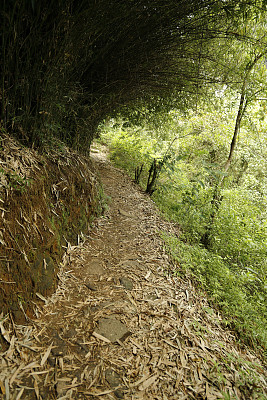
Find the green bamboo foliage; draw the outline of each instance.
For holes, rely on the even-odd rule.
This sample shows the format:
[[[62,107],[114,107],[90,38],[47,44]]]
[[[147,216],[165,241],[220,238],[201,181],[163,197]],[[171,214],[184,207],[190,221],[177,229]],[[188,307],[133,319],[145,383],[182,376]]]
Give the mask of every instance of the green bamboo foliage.
[[[2,4],[2,10],[3,29],[1,33],[1,40],[2,44],[1,53],[2,63],[1,76],[2,88],[1,121],[4,127],[15,132],[21,139],[29,143],[33,140],[33,133],[41,123],[43,112],[42,108],[46,87],[53,74],[53,69],[57,62],[58,55],[61,49],[62,36],[64,31],[62,27],[62,8],[59,1],[57,10],[50,4],[43,5],[40,1],[26,1],[19,0],[8,1],[4,0]]]
[[[139,102],[163,106],[173,98],[181,100],[188,93],[200,96],[203,85],[208,82],[217,82],[222,76],[222,70],[215,69],[204,70],[205,54],[209,55],[208,49],[214,37],[233,38],[233,31],[240,18],[248,18],[251,13],[262,8],[262,1],[236,1],[160,0],[143,1],[123,0],[108,1],[104,0],[93,1],[87,0],[51,0],[44,2],[40,0],[2,0],[0,7],[1,22],[0,43],[1,64],[0,111],[1,125],[26,143],[39,146],[54,136],[77,148],[89,146],[98,124],[106,116],[133,106]],[[216,55],[213,61],[217,62]],[[211,57],[206,57],[211,62]]]

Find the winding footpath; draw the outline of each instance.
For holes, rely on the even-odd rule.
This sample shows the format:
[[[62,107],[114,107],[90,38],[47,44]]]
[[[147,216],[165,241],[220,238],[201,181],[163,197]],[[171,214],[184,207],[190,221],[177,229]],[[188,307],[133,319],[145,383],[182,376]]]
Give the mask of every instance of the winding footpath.
[[[40,297],[42,306],[36,304],[36,319],[27,326],[14,326],[9,329],[7,320],[0,323],[1,333],[9,343],[9,349],[1,354],[0,375],[0,399],[123,399],[127,400],[148,399],[168,400],[199,399],[267,399],[266,369],[251,349],[238,343],[233,333],[222,326],[222,318],[194,286],[189,277],[179,276],[174,271],[180,268],[168,257],[161,235],[161,231],[174,235],[180,234],[177,227],[161,218],[152,200],[147,196],[121,171],[115,168],[107,161],[102,149],[93,152],[94,163],[103,183],[109,206],[104,216],[97,220],[89,236],[77,246],[69,246],[64,257],[59,274],[59,285],[57,291],[49,298]]]

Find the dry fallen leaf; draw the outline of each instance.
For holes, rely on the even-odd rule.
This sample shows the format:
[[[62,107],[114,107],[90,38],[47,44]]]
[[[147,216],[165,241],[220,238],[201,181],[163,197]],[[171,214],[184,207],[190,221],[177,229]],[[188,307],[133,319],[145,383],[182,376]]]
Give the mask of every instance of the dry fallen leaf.
[[[47,360],[50,354],[53,344],[53,342],[52,342],[44,354],[41,360],[41,361],[40,365],[43,366]]]
[[[156,374],[150,377],[141,384],[138,386],[138,390],[142,391],[145,390],[155,382],[156,382],[158,378],[158,374]]]

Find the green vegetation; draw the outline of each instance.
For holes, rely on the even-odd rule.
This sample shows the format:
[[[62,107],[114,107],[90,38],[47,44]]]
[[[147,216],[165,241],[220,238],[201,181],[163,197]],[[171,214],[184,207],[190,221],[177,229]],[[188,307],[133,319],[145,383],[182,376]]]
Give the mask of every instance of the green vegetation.
[[[125,169],[134,180],[136,167],[144,165],[140,176],[140,185],[146,190],[149,169],[155,158],[162,166],[156,181],[153,198],[166,217],[178,223],[181,228],[180,238],[163,235],[166,245],[181,267],[173,273],[180,274],[189,271],[201,288],[207,292],[212,300],[223,312],[226,318],[225,323],[236,329],[242,338],[255,345],[266,347],[267,339],[267,200],[266,158],[267,154],[267,144],[265,132],[267,128],[267,122],[263,115],[265,108],[265,101],[258,102],[247,109],[239,135],[238,144],[230,167],[226,172],[224,167],[235,126],[235,117],[238,107],[234,91],[225,89],[221,98],[217,92],[214,105],[200,108],[197,113],[193,110],[184,114],[174,109],[165,116],[164,123],[158,128],[144,121],[142,125],[136,126],[122,119],[108,120],[102,127],[102,140],[110,146],[110,159],[118,166]],[[214,194],[219,192],[220,197],[216,199],[217,203],[214,208]],[[209,241],[204,240],[207,229],[209,233]],[[223,179],[223,183],[218,190],[218,185]]]
[[[251,67],[241,53],[248,43],[255,45],[254,37],[243,25],[244,21],[253,25],[259,24],[266,7],[265,0],[220,1],[176,0],[140,0],[136,1],[128,0],[113,1],[65,0],[43,2],[39,0],[2,0],[0,7],[1,22],[0,45],[1,68],[0,73],[0,124],[8,133],[16,136],[23,144],[41,148],[55,146],[55,137],[69,146],[87,152],[98,125],[106,117],[120,112],[126,114],[137,112],[144,104],[152,115],[177,104],[186,108],[188,104],[196,103],[207,90],[206,85],[221,82],[240,82],[240,71],[246,67],[247,72],[242,77],[245,81]]]

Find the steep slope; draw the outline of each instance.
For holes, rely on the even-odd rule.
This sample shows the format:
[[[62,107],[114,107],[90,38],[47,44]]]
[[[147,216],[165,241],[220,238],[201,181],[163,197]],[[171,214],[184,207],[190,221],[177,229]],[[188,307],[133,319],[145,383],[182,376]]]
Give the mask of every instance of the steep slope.
[[[100,210],[101,206],[97,188],[98,184],[90,161],[77,153],[71,152],[64,146],[55,146],[55,150],[49,149],[48,154],[42,154],[22,146],[1,131],[0,136],[0,305],[3,312],[11,312],[15,322],[25,322],[25,317],[32,316],[31,300],[36,299],[35,293],[47,295],[56,289],[58,266],[61,260],[67,241],[76,245],[78,236],[83,232],[87,232],[91,221]]]
[[[106,192],[110,198],[109,207],[104,216],[98,219],[86,240],[77,246],[69,245],[61,264],[58,289],[51,297],[42,297],[45,306],[35,305],[36,319],[28,321],[28,326],[11,325],[8,319],[2,321],[0,325],[2,334],[9,345],[7,351],[2,353],[0,372],[0,387],[7,399],[115,399],[119,398],[130,399],[262,399],[266,398],[266,372],[263,365],[252,350],[238,343],[233,333],[223,328],[221,316],[198,291],[188,277],[179,278],[173,274],[177,267],[167,255],[160,234],[161,230],[179,235],[178,228],[161,219],[153,202],[120,171],[109,164],[101,151],[95,151],[94,158]]]

